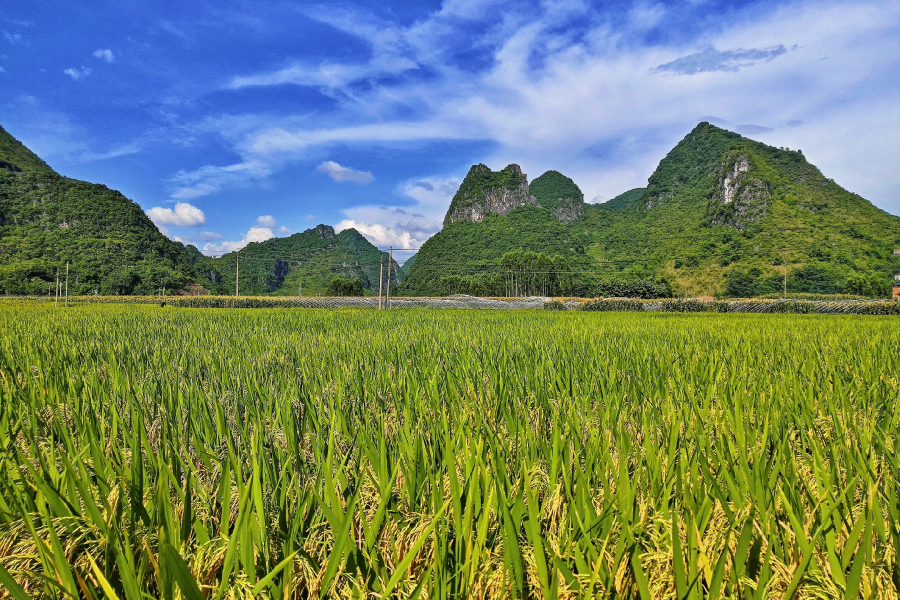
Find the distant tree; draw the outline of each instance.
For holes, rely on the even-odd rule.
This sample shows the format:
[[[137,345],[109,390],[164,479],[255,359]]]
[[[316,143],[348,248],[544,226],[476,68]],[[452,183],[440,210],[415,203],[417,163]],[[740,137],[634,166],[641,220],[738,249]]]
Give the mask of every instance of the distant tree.
[[[326,293],[331,296],[364,296],[362,281],[358,278],[350,278],[342,276],[337,276],[330,282]]]
[[[844,292],[850,294],[873,297],[884,297],[890,295],[890,282],[884,275],[877,273],[855,273],[847,278],[844,287]]]
[[[735,267],[730,270],[726,277],[726,294],[731,297],[745,298],[754,296],[756,292],[757,277],[755,273],[752,273],[746,270]]]

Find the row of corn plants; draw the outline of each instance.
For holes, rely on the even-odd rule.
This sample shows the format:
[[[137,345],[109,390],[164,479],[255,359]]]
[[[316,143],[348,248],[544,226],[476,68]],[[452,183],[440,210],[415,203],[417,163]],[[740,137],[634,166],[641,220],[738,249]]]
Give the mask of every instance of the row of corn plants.
[[[852,316],[532,312],[212,310],[100,305],[57,310],[47,306],[0,306],[0,598],[230,598],[640,598],[645,599],[896,598],[900,579],[900,457],[898,451],[900,327],[894,318]]]

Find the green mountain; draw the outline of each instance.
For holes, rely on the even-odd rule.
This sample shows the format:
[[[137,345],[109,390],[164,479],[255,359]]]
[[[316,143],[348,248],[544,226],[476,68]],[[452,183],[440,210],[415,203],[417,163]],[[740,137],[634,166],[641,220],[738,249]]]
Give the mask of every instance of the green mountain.
[[[655,273],[668,279],[679,293],[687,295],[724,294],[738,296],[782,292],[786,270],[788,291],[828,293],[852,292],[887,294],[893,273],[900,273],[900,258],[892,253],[900,244],[900,219],[879,209],[858,195],[846,191],[808,162],[800,151],[771,147],[702,122],[669,152],[651,176],[644,194],[622,210],[603,232],[598,232],[587,253],[599,261],[646,259]]]
[[[204,258],[198,265],[198,279],[205,288],[216,294],[234,294],[238,277],[241,295],[325,295],[330,281],[338,276],[361,280],[363,288],[377,295],[382,261],[384,266],[382,285],[387,286],[389,254],[380,251],[355,229],[349,229],[336,233],[329,225],[319,225],[314,228],[286,237],[251,243],[240,251],[238,272],[238,252],[233,252],[218,258]],[[392,287],[398,287],[402,281],[402,270],[395,260],[392,264],[390,277]]]
[[[646,188],[634,188],[615,197],[599,205],[601,208],[619,210],[626,208],[635,202],[641,199],[646,191]]]
[[[71,179],[61,176],[0,127],[0,293],[19,294],[46,294],[55,286],[57,269],[64,274],[69,261],[69,294],[149,294],[162,287],[180,289],[191,282],[195,263],[202,258],[197,250],[169,240],[160,233],[141,208],[118,192],[101,185]]]
[[[407,259],[403,264],[400,269],[401,276],[401,280],[405,280],[405,279],[408,274],[410,269],[415,262],[417,255],[418,254],[414,254]]]
[[[587,205],[577,184],[559,172],[549,171],[531,182],[516,164],[495,173],[484,165],[473,165],[450,205],[442,228],[402,267],[391,264],[391,285],[409,295],[437,295],[456,292],[495,295],[511,293],[544,294],[657,296],[666,294],[747,296],[781,292],[786,284],[789,292],[887,294],[893,274],[900,273],[900,220],[827,178],[798,151],[770,147],[702,122],[667,154],[643,188],[633,189],[603,204]],[[214,259],[163,236],[138,205],[106,186],[65,178],[0,127],[0,294],[46,294],[54,289],[57,275],[69,264],[69,294],[150,294],[162,289],[235,293],[238,253]],[[334,277],[358,278],[367,293],[377,293],[381,262],[389,259],[354,229],[337,232],[322,224],[304,232],[249,245],[240,252],[240,293],[283,295],[324,293]]]
[[[527,177],[515,163],[498,172],[494,172],[482,163],[471,167],[452,200],[444,220],[444,226],[459,222],[481,222],[489,214],[505,215],[519,207],[536,203],[536,199],[531,196],[528,186]]]
[[[106,186],[70,179],[60,175],[0,127],[0,293],[42,295],[55,289],[57,269],[64,279],[67,261],[69,265],[69,294],[129,295],[159,293],[163,288],[170,292],[186,291],[233,294],[238,276],[242,295],[294,295],[302,288],[304,294],[324,294],[330,282],[338,275],[360,280],[364,288],[375,294],[378,290],[380,262],[384,257],[386,284],[388,255],[378,250],[353,228],[337,233],[327,224],[290,236],[247,245],[240,253],[240,274],[236,270],[237,252],[218,258],[205,257],[195,248],[167,239],[137,204]],[[391,270],[391,286],[399,286],[404,274],[395,261]]]
[[[834,183],[806,161],[801,152],[771,147],[702,122],[669,152],[649,179],[647,187],[631,190],[601,205],[584,205],[576,219],[558,218],[559,206],[578,206],[582,194],[571,180],[552,170],[536,179],[528,189],[533,201],[505,204],[506,211],[487,211],[478,219],[460,220],[457,198],[485,198],[503,181],[506,189],[522,190],[525,177],[515,164],[496,174],[480,164],[472,168],[450,208],[444,229],[425,243],[410,271],[403,289],[409,294],[432,294],[449,289],[503,289],[509,272],[513,251],[530,252],[529,265],[516,267],[521,272],[558,272],[561,267],[533,267],[551,257],[573,273],[563,285],[569,292],[606,295],[650,288],[657,293],[662,282],[678,295],[719,295],[746,296],[780,292],[786,283],[789,292],[887,294],[893,274],[900,273],[900,259],[893,251],[900,247],[900,220]]]
[[[583,194],[573,180],[556,171],[551,170],[536,178],[529,186],[529,192],[536,199],[538,204],[547,210],[559,221],[563,223],[569,223],[576,220],[583,214],[585,206]]]

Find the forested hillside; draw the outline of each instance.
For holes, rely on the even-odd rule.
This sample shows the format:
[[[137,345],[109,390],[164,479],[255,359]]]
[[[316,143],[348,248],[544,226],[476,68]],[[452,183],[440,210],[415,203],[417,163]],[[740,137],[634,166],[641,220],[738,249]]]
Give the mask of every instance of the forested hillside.
[[[900,273],[900,258],[892,252],[900,246],[900,220],[829,180],[798,151],[771,147],[702,122],[661,161],[638,200],[634,199],[611,220],[607,215],[584,220],[576,228],[593,239],[587,251],[596,261],[624,261],[619,265],[640,265],[669,280],[680,294],[747,296],[783,291],[786,268],[788,292],[888,294],[893,273]]]
[[[516,164],[495,173],[484,165],[473,165],[448,209],[444,227],[403,268],[391,263],[391,286],[408,295],[541,293],[587,296],[713,295],[739,297],[787,292],[842,293],[887,296],[893,275],[900,272],[900,220],[829,180],[797,150],[770,147],[702,122],[669,152],[650,177],[646,188],[635,188],[603,204],[587,205],[576,183],[558,171],[548,171],[530,183]],[[242,295],[326,294],[336,277],[341,288],[377,293],[381,260],[387,277],[387,257],[353,228],[337,233],[327,224],[287,237],[251,244],[240,252],[240,276],[235,252],[219,258],[204,257],[196,248],[166,239],[136,203],[106,186],[65,178],[0,128],[0,294],[48,294],[69,261],[69,294],[152,294],[158,291],[233,294],[238,276]]]
[[[118,295],[190,292],[235,294],[237,253],[217,258],[204,257],[195,247],[168,240],[137,204],[106,186],[70,179],[57,174],[43,161],[0,127],[0,293],[44,295],[55,289],[57,269],[64,275],[69,262],[69,295]],[[381,252],[353,228],[336,234],[331,226],[321,225],[299,234],[251,244],[241,251],[241,292],[245,295],[261,294],[288,295],[298,294],[325,294],[335,277],[357,278],[364,289],[378,292],[379,262],[384,255],[387,282],[387,254]],[[399,286],[403,274],[395,261],[391,269],[392,286]]]
[[[197,250],[172,241],[162,235],[140,207],[119,193],[104,186],[66,178],[58,174],[0,127],[0,293],[17,294],[46,294],[55,285],[57,269],[65,272],[66,261],[70,262],[69,294],[149,294],[160,288],[179,289],[192,282],[195,262],[202,258]]]
[[[579,217],[562,223],[553,216],[555,198],[582,196],[573,181],[552,170],[533,182],[530,188],[537,204],[517,208],[505,216],[487,214],[482,222],[449,224],[423,246],[403,288],[410,294],[435,293],[449,289],[481,291],[502,289],[510,263],[506,253],[520,251],[533,253],[535,262],[519,269],[551,272],[541,261],[562,256],[573,273],[565,290],[576,294],[640,295],[637,288],[660,294],[669,288],[678,295],[754,296],[782,291],[786,283],[788,292],[849,293],[875,296],[888,295],[893,274],[900,273],[900,220],[829,180],[798,151],[771,147],[702,122],[662,160],[644,188],[635,188],[603,204],[586,205]]]
[[[245,295],[297,295],[302,291],[303,295],[326,295],[331,281],[337,277],[358,279],[364,289],[377,294],[381,261],[384,260],[384,285],[387,283],[389,254],[380,251],[354,229],[348,229],[336,234],[331,226],[319,225],[314,228],[282,238],[274,238],[263,242],[250,244],[240,251],[240,294]],[[239,254],[234,251],[219,258],[204,258],[199,264],[198,274],[203,286],[217,294],[233,294],[238,273],[236,268]],[[391,285],[396,288],[401,282],[402,272],[395,260],[391,268]]]

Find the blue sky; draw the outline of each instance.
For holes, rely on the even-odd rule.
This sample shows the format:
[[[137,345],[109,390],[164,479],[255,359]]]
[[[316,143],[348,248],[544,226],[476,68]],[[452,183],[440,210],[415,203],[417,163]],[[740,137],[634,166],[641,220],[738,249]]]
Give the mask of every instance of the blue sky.
[[[584,2],[577,0],[490,2],[475,0],[328,3],[292,2],[195,2],[6,0],[0,8],[0,124],[66,176],[107,184],[140,203],[165,234],[213,253],[328,222],[338,228],[356,227],[376,244],[415,248],[438,230],[449,200],[471,164],[483,162],[496,170],[514,161],[532,178],[551,168],[573,177],[590,201],[601,201],[643,184],[666,152],[703,119],[772,145],[798,148],[829,177],[895,215],[900,212],[900,4],[895,0],[864,2]]]

